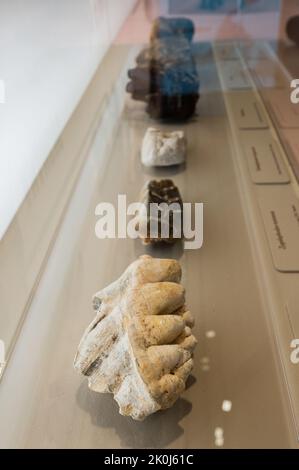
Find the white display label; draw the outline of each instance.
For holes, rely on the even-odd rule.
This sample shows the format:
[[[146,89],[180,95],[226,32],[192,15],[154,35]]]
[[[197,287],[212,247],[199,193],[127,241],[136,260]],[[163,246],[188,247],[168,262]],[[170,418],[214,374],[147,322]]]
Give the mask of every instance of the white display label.
[[[252,181],[257,184],[281,184],[288,183],[290,179],[284,164],[283,159],[279,145],[271,136],[270,132],[262,130],[251,130],[241,132],[243,146],[245,153]]]
[[[246,89],[251,88],[251,85],[245,69],[240,61],[232,60],[227,60],[219,63],[220,67],[220,72],[222,76],[224,87],[225,89],[230,90]]]
[[[267,186],[260,187],[258,194],[258,198],[261,211],[267,236],[270,246],[274,264],[277,270],[283,272],[299,272],[299,202],[289,185],[281,186]]]
[[[257,98],[253,93],[239,92],[234,92],[229,94],[229,98],[230,104],[232,108],[234,118],[237,126],[241,129],[268,129],[267,119],[265,115],[264,111],[260,103]]]

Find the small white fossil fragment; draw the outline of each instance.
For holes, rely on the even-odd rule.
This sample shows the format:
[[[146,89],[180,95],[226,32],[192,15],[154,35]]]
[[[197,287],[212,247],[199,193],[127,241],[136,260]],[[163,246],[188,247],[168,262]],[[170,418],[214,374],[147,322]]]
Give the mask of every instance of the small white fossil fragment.
[[[171,407],[185,388],[185,383],[192,369],[193,364],[192,353],[196,344],[196,339],[191,333],[193,318],[185,305],[184,290],[180,283],[181,271],[180,264],[176,260],[158,259],[143,255],[130,265],[120,278],[94,296],[94,307],[97,315],[84,334],[79,346],[74,365],[84,375],[88,377],[89,387],[96,392],[112,392],[119,406],[121,414],[140,420],[157,411]]]
[[[186,155],[186,139],[183,131],[177,131],[167,132],[154,128],[148,128],[145,134],[142,145],[141,156],[142,163],[146,166],[150,167],[155,166],[168,166],[181,164],[185,161]]]

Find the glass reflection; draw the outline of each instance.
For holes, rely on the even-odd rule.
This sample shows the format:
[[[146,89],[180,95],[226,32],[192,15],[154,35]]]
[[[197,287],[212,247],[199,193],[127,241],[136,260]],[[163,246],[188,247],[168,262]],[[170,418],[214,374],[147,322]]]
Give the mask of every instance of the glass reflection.
[[[224,400],[222,404],[222,410],[225,412],[230,412],[232,408],[232,402],[229,400]]]
[[[224,433],[223,428],[219,427],[216,427],[214,432],[215,442],[215,446],[218,447],[223,447],[224,443]]]

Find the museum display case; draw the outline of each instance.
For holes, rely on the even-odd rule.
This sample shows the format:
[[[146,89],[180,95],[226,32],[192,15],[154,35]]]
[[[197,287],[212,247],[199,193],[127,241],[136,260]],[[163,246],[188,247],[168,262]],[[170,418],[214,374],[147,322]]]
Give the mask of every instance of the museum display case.
[[[129,5],[118,28],[59,133],[0,240],[0,332],[2,363],[0,386],[0,448],[174,448],[178,449],[231,448],[298,448],[299,430],[299,56],[298,35],[299,3],[295,1],[140,1]],[[139,202],[145,207],[161,202],[175,210],[165,226],[162,215],[139,215],[133,224]],[[155,219],[159,230],[149,233],[149,225]],[[146,233],[137,233],[143,223]],[[99,13],[103,2],[95,2]],[[177,235],[177,227],[186,231]]]

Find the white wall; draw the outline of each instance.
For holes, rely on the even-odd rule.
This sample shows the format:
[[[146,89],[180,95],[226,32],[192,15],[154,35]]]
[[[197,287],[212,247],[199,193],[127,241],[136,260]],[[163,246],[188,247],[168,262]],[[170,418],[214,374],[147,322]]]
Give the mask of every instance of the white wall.
[[[5,83],[5,102],[0,104],[0,240],[31,186],[36,176],[81,97],[102,58],[136,0],[1,0],[0,7],[0,78]]]

